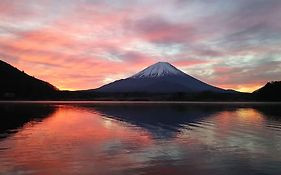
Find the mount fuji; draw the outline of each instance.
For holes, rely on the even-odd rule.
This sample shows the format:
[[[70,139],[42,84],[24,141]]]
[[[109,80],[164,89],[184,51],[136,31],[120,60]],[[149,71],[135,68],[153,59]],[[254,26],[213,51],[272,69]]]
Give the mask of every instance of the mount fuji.
[[[210,85],[199,80],[183,72],[175,67],[169,63],[165,62],[159,62],[152,65],[139,72],[132,76],[128,78],[115,81],[111,83],[105,85],[95,90],[95,91],[100,92],[118,93],[131,92],[137,92],[158,93],[175,93],[179,92],[190,93],[204,92],[207,91],[219,93],[228,93],[229,91]]]

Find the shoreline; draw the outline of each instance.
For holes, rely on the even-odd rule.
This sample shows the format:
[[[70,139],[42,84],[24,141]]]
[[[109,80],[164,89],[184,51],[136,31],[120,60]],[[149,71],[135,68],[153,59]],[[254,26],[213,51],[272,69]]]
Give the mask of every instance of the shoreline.
[[[203,104],[201,105],[208,104],[218,104],[216,105],[225,104],[234,104],[232,105],[238,104],[243,105],[241,104],[258,105],[267,105],[265,104],[272,105],[281,105],[281,102],[271,101],[273,102],[265,101],[128,101],[120,101],[116,100],[108,101],[97,101],[77,100],[28,100],[17,100],[1,101],[0,99],[0,104],[200,104],[198,105]]]

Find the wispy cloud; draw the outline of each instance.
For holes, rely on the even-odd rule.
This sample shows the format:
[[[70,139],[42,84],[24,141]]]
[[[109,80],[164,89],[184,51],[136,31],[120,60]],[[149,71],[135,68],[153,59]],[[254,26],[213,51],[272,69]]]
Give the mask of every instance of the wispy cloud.
[[[135,1],[123,0],[119,1],[79,0],[63,0],[59,1],[51,0],[0,0],[0,58],[37,77],[46,80],[63,89],[87,89],[97,87],[108,81],[128,76],[156,61],[168,61],[192,75],[216,86],[246,90],[252,90],[268,81],[280,79],[281,45],[281,12],[281,0],[244,0],[230,1],[218,0],[212,1],[178,0],[162,1],[158,0],[142,1]]]

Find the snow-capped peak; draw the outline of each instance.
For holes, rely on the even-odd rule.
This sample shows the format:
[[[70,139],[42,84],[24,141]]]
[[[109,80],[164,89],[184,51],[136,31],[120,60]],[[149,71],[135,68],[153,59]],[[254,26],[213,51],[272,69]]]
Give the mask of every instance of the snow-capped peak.
[[[167,62],[158,62],[146,68],[140,72],[132,76],[131,78],[151,78],[167,76],[178,76],[185,75],[185,73],[184,73],[169,63]]]

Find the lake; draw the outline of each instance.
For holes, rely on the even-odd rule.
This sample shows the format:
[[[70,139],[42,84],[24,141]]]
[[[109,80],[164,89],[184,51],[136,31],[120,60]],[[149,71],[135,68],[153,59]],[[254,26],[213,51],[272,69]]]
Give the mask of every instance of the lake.
[[[159,174],[163,175],[192,174],[201,175],[248,174],[281,174],[281,103],[182,103],[112,102],[36,102],[6,103],[1,102],[0,107],[1,112],[0,137],[0,174],[41,174],[45,175],[52,174],[81,174],[114,175],[139,174],[144,175]]]

